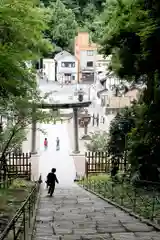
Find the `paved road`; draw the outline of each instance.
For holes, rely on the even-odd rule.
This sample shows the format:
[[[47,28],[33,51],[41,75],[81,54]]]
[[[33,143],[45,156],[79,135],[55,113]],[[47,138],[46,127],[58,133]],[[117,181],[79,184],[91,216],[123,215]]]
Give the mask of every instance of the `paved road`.
[[[55,196],[51,198],[46,196],[46,190],[43,189],[37,214],[35,231],[34,240],[101,240],[160,240],[159,232],[157,232],[151,227],[130,216],[126,213],[98,198],[75,185],[69,188],[56,188]]]
[[[65,85],[62,88],[61,85],[59,83],[53,82],[47,83],[43,80],[41,80],[40,83],[39,87],[42,92],[48,92],[53,91],[53,98],[58,101],[64,102],[70,99],[68,98],[72,96],[75,100],[77,100],[77,96],[74,97],[74,92],[76,91],[77,87],[77,84]],[[85,84],[80,84],[78,87],[78,88],[82,88],[85,94],[84,97],[85,100],[88,100],[89,89],[91,88],[90,92],[91,98],[95,95],[95,90],[91,86],[93,85]]]
[[[42,176],[43,182],[44,180],[45,182],[47,173],[54,167],[57,169],[57,176],[60,182],[60,185],[71,185],[75,179],[76,173],[74,162],[72,156],[69,156],[70,147],[69,142],[69,138],[66,123],[62,124],[58,123],[56,125],[50,124],[44,124],[40,126],[46,133],[45,136],[42,132],[40,135],[40,152],[39,169],[39,173],[43,175]],[[60,141],[60,150],[56,152],[56,138],[59,137]],[[48,141],[48,148],[46,151],[44,148],[44,138],[47,137]]]
[[[77,101],[77,96],[74,96],[74,93],[77,87],[77,84],[68,85],[64,85],[61,89],[61,87],[58,83],[52,82],[54,83],[49,83],[47,84],[44,80],[40,82],[40,89],[43,93],[51,91],[53,91],[53,93],[50,97],[56,101],[61,102],[70,102]],[[99,114],[100,116],[100,117],[105,115],[104,111],[105,109],[100,106],[100,100],[97,98],[96,91],[93,85],[85,84],[80,84],[79,87],[83,89],[85,93],[84,97],[85,101],[89,99],[89,95],[90,93],[90,100],[92,101],[92,105],[89,107],[89,111],[92,115],[94,113],[95,115]],[[112,118],[113,120],[114,115],[108,115],[110,116],[106,116],[106,123],[107,127],[106,127],[107,129],[109,125]],[[72,112],[72,109],[67,110],[63,111],[64,112],[69,113],[67,112]],[[71,98],[72,96],[72,100]]]

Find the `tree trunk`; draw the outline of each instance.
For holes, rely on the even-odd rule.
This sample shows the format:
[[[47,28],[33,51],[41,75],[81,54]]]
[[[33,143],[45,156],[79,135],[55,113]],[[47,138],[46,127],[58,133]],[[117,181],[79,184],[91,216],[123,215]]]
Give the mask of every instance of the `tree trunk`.
[[[6,177],[7,169],[6,165],[7,167],[6,156],[7,155],[6,152],[16,132],[14,128],[12,132],[12,133],[7,143],[2,152],[2,154],[0,158],[0,164],[1,162],[0,167],[0,172],[2,168],[4,171],[5,179]]]

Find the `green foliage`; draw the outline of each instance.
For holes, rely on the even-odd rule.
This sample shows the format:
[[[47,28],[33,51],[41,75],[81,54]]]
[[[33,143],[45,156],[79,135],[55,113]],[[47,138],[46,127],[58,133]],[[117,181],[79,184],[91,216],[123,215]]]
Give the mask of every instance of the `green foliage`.
[[[112,121],[110,125],[108,143],[108,153],[111,157],[113,160],[117,158],[122,158],[124,154],[124,151],[127,150],[128,140],[128,134],[131,130],[131,129],[135,127],[135,111],[136,105],[133,105],[131,108],[127,108],[127,107],[124,109],[119,113],[117,115]]]
[[[0,37],[0,89],[1,97],[6,98],[12,94],[18,96],[24,96],[36,85],[35,76],[34,72],[30,69],[27,68],[25,63],[40,57],[41,53],[48,50],[50,46],[48,40],[43,38],[43,32],[46,28],[46,21],[47,21],[44,9],[38,7],[36,2],[33,0],[15,0],[13,1],[9,0],[5,0],[0,2],[0,10],[1,14],[0,19],[1,36]]]
[[[21,125],[17,123],[17,124],[8,123],[4,131],[0,133],[0,140],[1,142],[0,147],[2,155],[6,153],[7,152],[12,152],[20,147],[23,141],[25,140],[26,136],[25,130]]]
[[[99,23],[97,27],[97,33],[102,32],[99,36],[99,42],[101,45],[101,50],[105,55],[112,54],[111,69],[121,78],[125,78],[129,80],[133,80],[137,81],[141,78],[147,85],[146,97],[146,102],[150,103],[154,98],[154,88],[155,84],[154,75],[156,71],[159,73],[159,55],[157,51],[159,39],[159,20],[158,13],[159,9],[155,3],[147,6],[143,1],[139,0],[134,0],[130,1],[126,0],[117,0],[113,1],[107,1],[106,6],[104,12],[100,15],[99,19]],[[101,31],[99,31],[99,26],[101,26]],[[155,16],[155,12],[157,12],[156,17]]]
[[[151,181],[159,181],[159,170],[160,166],[159,161],[159,140],[160,136],[159,127],[159,123],[160,119],[159,114],[159,105],[155,104],[148,105],[144,104],[134,104],[132,107],[122,112],[112,121],[109,133],[108,150],[109,155],[111,156],[113,160],[120,158],[124,156],[125,151],[127,151],[127,159],[131,165],[132,182],[138,180],[136,179],[141,179]]]
[[[7,226],[8,223],[12,218],[16,212],[21,206],[24,201],[25,201],[34,185],[34,183],[32,182],[27,181],[19,179],[16,179],[10,187],[5,189],[0,189],[0,206],[1,220],[4,220],[4,223],[5,221]],[[3,224],[0,226],[0,230],[3,231],[6,226],[4,225]],[[13,239],[13,235],[11,238],[9,236],[6,238],[11,239]]]
[[[87,27],[89,27],[92,23],[94,21],[95,17],[98,13],[98,11],[96,7],[93,3],[88,3],[85,8],[84,8],[82,13],[83,21],[83,25]]]
[[[76,35],[78,27],[75,17],[74,12],[73,13],[72,9],[67,9],[67,7],[59,0],[55,1],[57,2],[51,2],[49,6],[48,7],[48,14],[50,18],[49,21],[49,25],[48,23],[49,28],[46,32],[47,37],[49,38],[54,45],[61,48],[62,49],[71,50],[67,48],[69,48],[72,41]]]
[[[27,126],[31,124],[32,118],[32,109],[31,102],[38,102],[42,101],[40,94],[36,89],[37,87],[35,70],[27,67],[27,63],[37,59],[45,52],[50,51],[51,46],[48,40],[44,38],[43,32],[47,27],[48,16],[46,10],[38,6],[36,1],[32,0],[26,0],[22,1],[16,0],[13,1],[5,0],[0,2],[0,10],[1,14],[0,19],[1,36],[0,47],[0,115],[4,116],[8,120],[7,125],[0,134],[0,138],[1,142],[0,146],[1,152],[1,161],[4,161],[5,155],[8,151],[12,151],[21,145],[25,137],[25,130]],[[45,118],[43,111],[37,111],[36,116],[37,120]]]
[[[65,7],[65,9],[70,11],[70,14],[74,14],[76,21],[78,24],[78,30],[81,31],[90,31],[90,29],[93,29],[94,25],[95,24],[92,24],[94,20],[97,16],[102,11],[104,6],[105,0],[93,0],[89,1],[71,0],[61,0],[61,2]],[[49,7],[57,4],[57,0],[42,0],[45,6]],[[68,25],[68,31],[70,32],[72,28],[72,24],[70,25]],[[66,48],[67,47],[62,45],[62,44],[60,45],[62,48]],[[68,44],[67,49],[69,45],[69,50],[73,48],[70,47],[70,44]],[[65,15],[66,19],[68,19],[68,16]],[[54,41],[54,35],[53,38],[53,42],[56,44]],[[59,24],[58,22],[57,25]]]
[[[118,77],[132,81],[138,82],[140,80],[147,85],[139,104],[127,110],[129,112],[130,110],[130,117],[123,113],[112,121],[110,132],[108,149],[113,158],[117,156],[118,154],[122,156],[126,147],[127,147],[129,160],[132,167],[132,171],[142,179],[155,181],[159,181],[160,177],[159,169],[159,157],[160,157],[158,149],[160,136],[159,127],[159,114],[160,92],[159,88],[160,84],[159,80],[160,78],[160,55],[158,51],[160,40],[160,31],[159,27],[160,21],[160,3],[158,0],[152,1],[130,0],[111,0],[106,2],[103,13],[96,17],[92,32],[94,37],[101,46],[101,52],[106,55],[112,54],[112,59],[110,68]],[[123,123],[123,119],[129,123],[131,122],[125,130],[127,124]],[[127,146],[125,146],[125,140],[127,136]]]
[[[40,93],[37,91],[36,74],[35,70],[27,67],[27,63],[38,59],[46,52],[50,51],[52,47],[49,42],[44,36],[43,32],[46,30],[48,21],[48,13],[43,7],[39,7],[36,1],[32,0],[12,0],[5,0],[0,2],[0,10],[1,14],[0,19],[1,36],[0,47],[0,115],[5,117],[7,120],[7,125],[0,133],[0,148],[1,152],[0,163],[0,169],[6,165],[6,157],[9,151],[14,151],[20,147],[25,138],[25,131],[31,123],[34,116],[39,121],[49,120],[50,114],[40,110],[33,114],[33,105],[40,102],[45,99],[40,97]]]
[[[90,181],[103,181],[107,182],[112,180],[110,175],[106,174],[99,174],[97,175],[90,175],[89,178]],[[84,179],[85,182],[87,182],[87,179]]]
[[[155,104],[148,105],[150,106],[144,105],[141,109],[141,111],[138,116],[136,120],[136,127],[131,131],[130,138],[131,139],[129,149],[130,149],[129,160],[131,163],[133,172],[134,172],[138,171],[140,175],[140,178],[143,179],[151,181],[157,181],[157,183],[160,179],[160,166],[159,157],[160,159],[159,146],[160,132],[159,127],[160,117],[159,113],[160,109],[159,105]]]
[[[90,139],[89,143],[86,143],[86,147],[88,151],[97,152],[107,151],[107,138],[108,136],[106,132],[95,132],[91,134],[91,141]]]
[[[88,1],[88,0],[87,1],[83,0],[62,0],[63,3],[69,8],[78,8],[78,7],[82,9],[84,9],[86,6],[87,5],[90,3],[94,5],[95,5],[98,10],[101,10],[105,1],[103,0],[92,0]],[[42,0],[42,1],[46,7],[47,6],[52,2],[55,2],[55,0]]]
[[[128,182],[123,182],[125,181],[119,182],[113,182],[110,176],[105,176],[107,177],[103,178],[100,176],[93,176],[95,177],[90,177],[87,179],[82,180],[80,183],[81,184],[86,188],[93,191],[101,196],[114,202],[126,208],[130,211],[134,212],[147,219],[154,220],[155,222],[159,222],[160,212],[160,196],[159,191],[156,191],[156,189],[151,188],[136,188]]]
[[[27,181],[23,179],[17,179],[19,178],[15,179],[10,187],[10,189],[27,189],[27,190],[31,189],[34,185],[34,183],[30,181]]]

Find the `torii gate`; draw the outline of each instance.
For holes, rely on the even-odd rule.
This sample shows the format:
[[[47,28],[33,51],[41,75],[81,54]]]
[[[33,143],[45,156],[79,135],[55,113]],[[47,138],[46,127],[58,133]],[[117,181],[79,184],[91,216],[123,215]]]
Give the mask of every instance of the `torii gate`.
[[[91,103],[91,101],[83,101],[83,102],[65,103],[55,103],[57,104],[46,103],[36,104],[37,108],[46,109],[58,110],[59,109],[67,109],[72,108],[73,110],[73,119],[74,137],[74,148],[73,153],[77,154],[80,152],[79,149],[78,132],[78,109],[80,108],[84,108],[89,107],[89,106]],[[37,153],[36,148],[36,126],[37,122],[34,118],[32,121],[32,139],[31,152],[32,154],[36,154]]]

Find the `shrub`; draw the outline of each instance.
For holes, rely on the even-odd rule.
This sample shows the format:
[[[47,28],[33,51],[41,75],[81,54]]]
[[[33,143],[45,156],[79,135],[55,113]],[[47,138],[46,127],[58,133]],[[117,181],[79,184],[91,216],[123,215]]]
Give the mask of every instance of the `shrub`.
[[[105,132],[103,132],[98,131],[91,134],[91,139],[89,143],[86,143],[86,147],[88,151],[95,152],[107,151],[107,142],[108,136],[107,132],[103,131]]]

